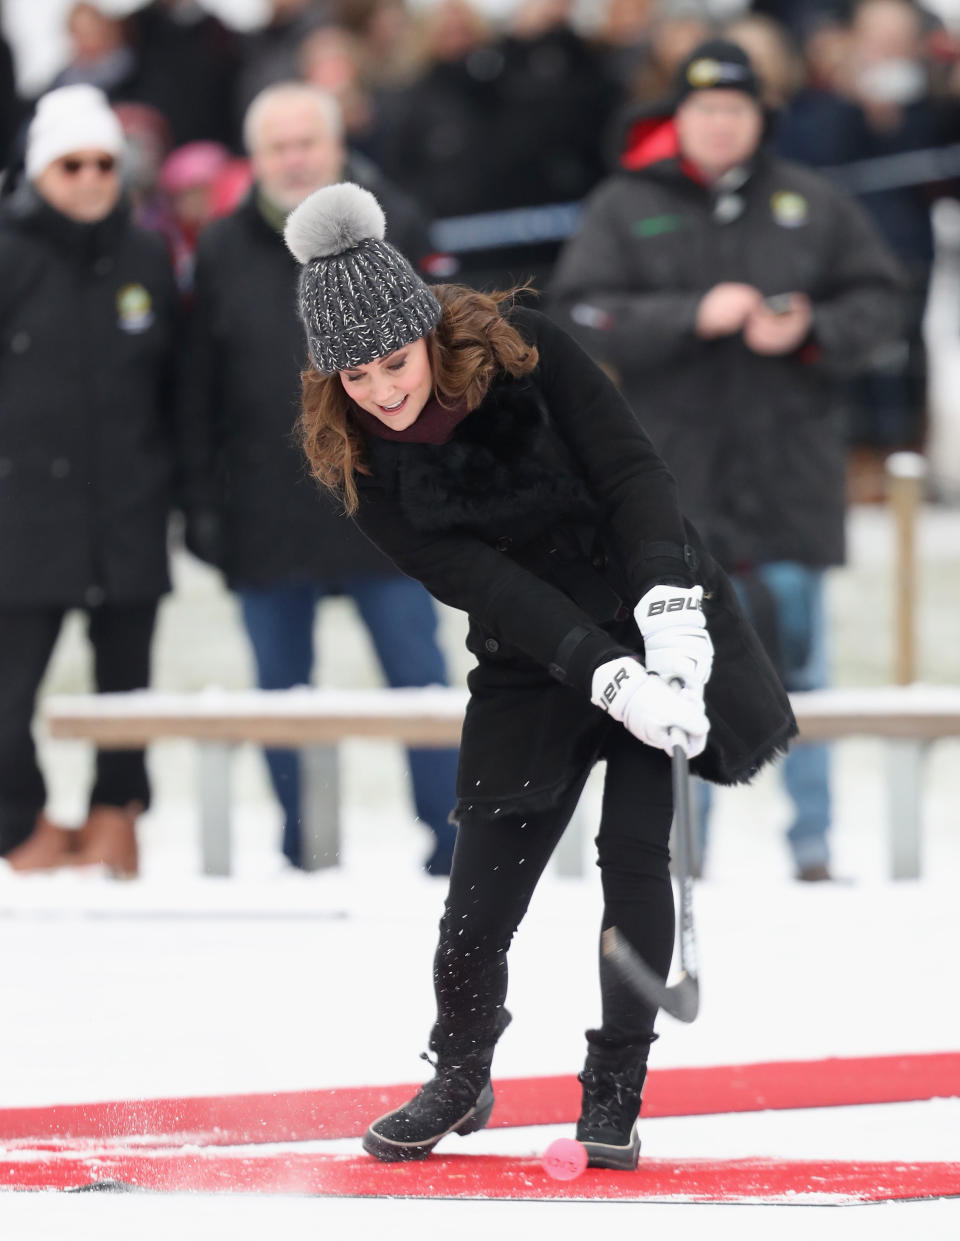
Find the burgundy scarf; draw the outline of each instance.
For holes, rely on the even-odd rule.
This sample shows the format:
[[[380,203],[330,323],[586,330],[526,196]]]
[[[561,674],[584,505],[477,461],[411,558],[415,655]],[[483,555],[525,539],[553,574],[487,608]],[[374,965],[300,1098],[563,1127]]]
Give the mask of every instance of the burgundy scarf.
[[[409,443],[440,445],[448,442],[457,426],[470,412],[463,400],[452,406],[441,405],[436,397],[431,397],[412,425],[403,430],[395,430],[370,413],[356,405],[355,414],[357,423],[364,432],[386,440]]]

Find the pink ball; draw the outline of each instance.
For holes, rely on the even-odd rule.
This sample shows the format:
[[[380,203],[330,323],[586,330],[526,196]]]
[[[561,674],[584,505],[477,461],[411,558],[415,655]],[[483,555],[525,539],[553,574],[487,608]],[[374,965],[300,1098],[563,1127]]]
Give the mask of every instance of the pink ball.
[[[553,1141],[544,1152],[542,1163],[549,1176],[558,1180],[572,1180],[581,1175],[588,1166],[588,1152],[583,1144],[573,1139],[560,1138]]]

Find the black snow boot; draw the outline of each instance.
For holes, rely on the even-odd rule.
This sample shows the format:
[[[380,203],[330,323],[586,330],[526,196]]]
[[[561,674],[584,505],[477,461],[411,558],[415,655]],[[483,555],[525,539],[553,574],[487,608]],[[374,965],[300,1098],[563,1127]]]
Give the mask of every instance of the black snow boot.
[[[421,1160],[427,1158],[436,1144],[452,1132],[464,1136],[482,1129],[490,1118],[494,1102],[490,1072],[496,1041],[511,1020],[510,1014],[502,1009],[496,1033],[482,1040],[444,1039],[435,1028],[429,1045],[436,1054],[435,1075],[403,1106],[380,1117],[371,1124],[362,1140],[364,1151],[378,1159],[387,1162]],[[421,1057],[431,1061],[426,1052]]]
[[[647,1042],[609,1049],[590,1041],[584,1068],[579,1077],[582,1087],[582,1109],[575,1136],[587,1149],[589,1167],[626,1170],[636,1170],[640,1146],[636,1123],[639,1114],[649,1048]]]

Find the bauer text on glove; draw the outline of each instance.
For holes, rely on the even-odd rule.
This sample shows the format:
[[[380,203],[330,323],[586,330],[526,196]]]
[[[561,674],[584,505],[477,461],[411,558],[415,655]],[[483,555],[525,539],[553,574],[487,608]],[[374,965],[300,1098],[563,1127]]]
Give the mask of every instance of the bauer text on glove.
[[[701,586],[690,588],[659,585],[647,591],[636,606],[634,615],[645,644],[645,667],[668,682],[679,678],[687,689],[702,692],[711,672],[714,654],[703,611],[703,590]]]
[[[591,702],[605,710],[634,736],[644,743],[671,753],[675,744],[680,744],[690,759],[704,751],[709,725],[701,700],[679,692],[658,676],[649,674],[638,660],[631,657],[623,657],[600,664],[593,674]]]

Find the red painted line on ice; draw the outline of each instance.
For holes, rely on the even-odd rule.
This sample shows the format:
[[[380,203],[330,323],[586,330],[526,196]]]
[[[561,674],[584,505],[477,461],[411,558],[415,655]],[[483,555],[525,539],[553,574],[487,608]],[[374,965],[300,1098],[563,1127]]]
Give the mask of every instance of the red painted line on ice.
[[[406,1084],[258,1094],[138,1100],[0,1110],[0,1143],[37,1143],[46,1140],[141,1138],[151,1146],[194,1144],[227,1145],[357,1137],[372,1119],[407,1100],[418,1085]],[[901,1102],[960,1095],[960,1052],[780,1062],[700,1068],[654,1069],[648,1078],[643,1107],[644,1118]],[[574,1076],[503,1079],[495,1083],[497,1100],[491,1124],[493,1128],[572,1123],[578,1116],[581,1092]]]
[[[553,1199],[715,1202],[742,1201],[848,1203],[902,1199],[960,1196],[960,1164],[840,1161],[718,1160],[642,1160],[636,1173],[589,1170],[573,1182],[550,1180],[537,1159],[479,1155],[434,1156],[422,1163],[382,1164],[365,1156],[330,1156],[292,1152],[239,1154],[155,1151],[0,1161],[0,1186],[10,1190],[65,1190],[109,1181],[144,1190],[175,1192],[240,1192],[306,1194],[341,1197],[387,1197],[481,1199]]]

